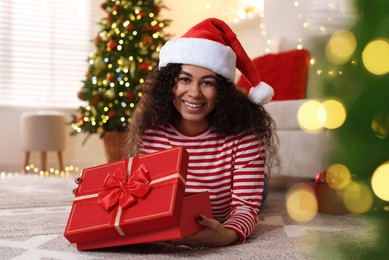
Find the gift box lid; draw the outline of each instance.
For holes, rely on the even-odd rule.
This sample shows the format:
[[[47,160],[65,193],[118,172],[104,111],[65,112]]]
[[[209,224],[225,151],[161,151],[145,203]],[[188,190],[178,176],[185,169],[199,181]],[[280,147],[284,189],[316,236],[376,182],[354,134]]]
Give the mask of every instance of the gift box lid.
[[[152,154],[136,157],[84,169],[82,173],[82,181],[76,192],[76,197],[72,206],[65,232],[65,236],[69,241],[74,243],[102,239],[145,231],[160,227],[175,226],[179,220],[184,193],[188,159],[188,155],[183,147],[177,147]],[[135,191],[130,190],[136,185]],[[112,190],[106,188],[112,186]],[[142,193],[139,197],[138,192]],[[131,203],[132,199],[136,201]]]

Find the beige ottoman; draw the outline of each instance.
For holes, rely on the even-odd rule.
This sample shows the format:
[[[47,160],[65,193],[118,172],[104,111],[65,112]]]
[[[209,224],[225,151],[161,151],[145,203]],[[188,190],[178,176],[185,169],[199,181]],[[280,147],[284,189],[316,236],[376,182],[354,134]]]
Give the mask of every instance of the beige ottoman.
[[[57,151],[60,170],[64,170],[62,152],[65,148],[66,132],[65,134],[66,120],[65,114],[57,111],[34,111],[32,112],[25,112],[21,114],[20,136],[21,148],[25,151],[24,170],[29,163],[30,155],[31,152],[36,151],[41,153],[41,170],[46,171],[47,169],[47,151]]]

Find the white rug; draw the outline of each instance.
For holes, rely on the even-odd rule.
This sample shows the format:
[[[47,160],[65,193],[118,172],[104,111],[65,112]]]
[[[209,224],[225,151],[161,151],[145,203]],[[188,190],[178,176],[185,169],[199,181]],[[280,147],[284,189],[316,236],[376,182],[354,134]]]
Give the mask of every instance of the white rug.
[[[199,258],[210,259],[363,259],[380,250],[380,220],[372,217],[350,214],[339,216],[319,214],[311,221],[306,223],[296,223],[288,217],[284,203],[284,192],[276,191],[271,191],[263,211],[264,220],[260,222],[252,236],[248,239],[246,243],[219,248],[190,249],[182,247],[175,247],[160,243],[136,245],[82,252],[77,251],[75,245],[69,243],[63,236],[64,231],[73,197],[72,190],[75,186],[73,181],[74,175],[67,178],[51,177],[42,177],[31,174],[20,174],[16,176],[1,176],[0,184],[0,259],[98,259],[102,258],[115,259],[167,259],[176,258],[195,259]]]

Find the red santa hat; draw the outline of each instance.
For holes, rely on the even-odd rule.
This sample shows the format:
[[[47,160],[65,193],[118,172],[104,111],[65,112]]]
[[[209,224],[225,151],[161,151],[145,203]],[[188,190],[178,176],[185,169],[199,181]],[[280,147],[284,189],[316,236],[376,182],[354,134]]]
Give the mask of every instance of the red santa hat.
[[[237,68],[251,85],[247,91],[249,99],[254,103],[263,105],[269,102],[274,94],[274,90],[267,84],[260,81],[260,77],[257,69],[237,38],[235,33],[231,29],[224,21],[214,18],[210,18],[201,22],[193,27],[180,38],[169,41],[161,48],[159,59],[159,67],[163,67],[170,63],[176,63],[194,65],[204,67],[213,71],[225,77],[234,83],[235,79],[235,72]]]

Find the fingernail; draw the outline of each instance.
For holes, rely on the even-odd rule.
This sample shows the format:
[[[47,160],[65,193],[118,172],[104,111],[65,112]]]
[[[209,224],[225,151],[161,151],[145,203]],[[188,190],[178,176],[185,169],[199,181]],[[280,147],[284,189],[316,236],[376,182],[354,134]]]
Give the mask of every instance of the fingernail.
[[[202,222],[203,220],[203,216],[202,215],[198,215],[196,218],[196,219],[198,222]]]
[[[80,177],[76,177],[78,178],[74,178],[76,179],[74,180],[76,184],[80,184],[82,180],[82,178]]]

